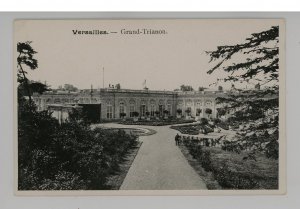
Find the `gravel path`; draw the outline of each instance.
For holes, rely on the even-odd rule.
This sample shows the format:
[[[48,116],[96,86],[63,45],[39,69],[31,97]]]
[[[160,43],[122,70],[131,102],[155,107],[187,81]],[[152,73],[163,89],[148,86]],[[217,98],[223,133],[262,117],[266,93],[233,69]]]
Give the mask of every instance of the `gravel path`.
[[[202,190],[207,189],[205,183],[189,164],[181,152],[179,148],[175,146],[175,142],[174,138],[177,132],[177,131],[169,128],[169,126],[142,126],[157,131],[157,134],[146,136],[141,136],[140,139],[143,143],[122,185],[120,189],[123,190]],[[102,124],[106,127],[124,127],[124,125],[116,124]],[[140,127],[141,126],[127,125],[128,128]]]

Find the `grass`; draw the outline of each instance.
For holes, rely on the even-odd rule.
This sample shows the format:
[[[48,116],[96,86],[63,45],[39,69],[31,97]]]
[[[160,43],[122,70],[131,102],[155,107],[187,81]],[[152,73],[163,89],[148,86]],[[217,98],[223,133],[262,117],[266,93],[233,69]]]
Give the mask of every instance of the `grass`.
[[[223,189],[278,189],[278,160],[268,158],[262,153],[255,153],[256,160],[245,160],[244,157],[248,156],[248,152],[244,151],[239,154],[222,150],[221,148],[211,147],[200,147],[200,145],[190,143],[186,143],[185,145],[190,154],[198,164],[193,166],[200,176],[207,179],[208,183],[214,184],[215,179]],[[215,189],[214,187],[208,185],[211,189]],[[211,176],[205,172],[211,173]],[[204,177],[209,175],[209,178]]]
[[[208,189],[211,190],[218,190],[222,189],[222,188],[214,177],[212,173],[213,172],[209,172],[205,171],[205,170],[198,161],[198,160],[193,157],[189,152],[189,151],[186,146],[179,146],[181,151],[187,160],[188,162],[194,169],[197,173],[202,179],[205,183]]]
[[[142,142],[139,142],[135,147],[128,151],[128,152],[119,164],[119,169],[107,178],[107,182],[106,185],[107,189],[114,190],[119,190],[130,168],[138,152],[138,151],[142,144]]]
[[[222,167],[228,169],[228,173],[230,173],[239,177],[236,181],[242,181],[243,179],[247,179],[253,185],[253,189],[278,189],[278,160],[272,159],[266,157],[261,153],[256,153],[256,160],[244,160],[242,159],[250,153],[246,152],[243,152],[240,154],[224,151],[219,148],[213,148],[204,148],[211,153],[212,165],[212,169],[214,173],[218,173]],[[231,185],[225,182],[224,186],[230,189]],[[243,187],[242,183],[240,184],[232,185],[235,187]],[[228,180],[233,180],[229,178]]]

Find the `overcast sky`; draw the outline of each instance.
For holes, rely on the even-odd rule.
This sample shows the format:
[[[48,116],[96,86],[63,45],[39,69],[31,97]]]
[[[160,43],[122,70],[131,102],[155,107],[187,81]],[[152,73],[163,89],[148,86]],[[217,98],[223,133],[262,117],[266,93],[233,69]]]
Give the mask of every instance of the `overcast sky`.
[[[103,83],[102,67],[105,69],[105,85],[120,83],[122,88],[137,89],[142,89],[144,80],[147,80],[147,87],[152,90],[174,90],[182,84],[188,84],[196,88],[203,86],[207,87],[217,79],[224,77],[223,71],[216,71],[212,76],[206,73],[213,65],[209,61],[209,56],[204,52],[214,50],[217,46],[241,43],[254,32],[260,32],[278,24],[277,20],[206,20],[106,20],[56,21],[52,20],[26,21],[16,21],[15,28],[15,42],[33,41],[32,46],[38,52],[35,56],[39,63],[38,69],[29,72],[28,77],[33,80],[45,81],[54,88],[65,83],[72,84],[79,88],[90,88],[91,84],[96,88],[102,87]],[[163,35],[126,35],[119,33],[123,29],[128,30],[145,29],[160,29],[168,32]],[[115,32],[107,35],[73,35],[72,30],[105,30]],[[221,84],[226,88],[231,85]]]

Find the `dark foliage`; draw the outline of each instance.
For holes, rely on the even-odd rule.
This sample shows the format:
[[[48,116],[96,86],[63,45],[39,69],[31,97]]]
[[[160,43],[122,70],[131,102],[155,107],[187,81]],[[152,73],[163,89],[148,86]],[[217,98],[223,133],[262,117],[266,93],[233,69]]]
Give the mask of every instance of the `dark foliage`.
[[[184,84],[180,86],[180,90],[183,91],[193,91],[194,90],[192,86],[188,85],[184,85]]]
[[[201,118],[200,121],[202,125],[207,125],[208,123],[208,119],[206,118]]]
[[[208,108],[206,108],[205,111],[205,113],[209,115],[212,114],[212,109]]]
[[[217,69],[221,68],[227,61],[232,59],[235,55],[242,54],[247,55],[245,61],[237,64],[235,63],[230,64],[222,68],[226,72],[232,73],[226,79],[225,77],[225,81],[244,81],[248,79],[259,79],[255,77],[261,73],[265,76],[267,82],[274,80],[278,81],[278,70],[279,66],[278,64],[279,60],[278,56],[279,52],[279,48],[277,45],[279,41],[279,27],[274,25],[271,29],[258,33],[253,33],[251,37],[247,38],[245,43],[229,46],[227,45],[223,46],[219,46],[216,51],[207,52],[212,60],[209,61],[220,61],[213,68],[208,71],[209,75]],[[233,73],[242,70],[242,73],[239,75],[233,75]]]
[[[239,90],[235,89],[231,91],[224,97],[217,98],[217,103],[224,106],[218,109],[218,115],[224,115],[233,112],[227,122],[235,129],[239,124],[252,123],[256,124],[243,129],[246,132],[265,132],[271,129],[278,129],[279,101],[279,84],[278,80],[279,72],[279,49],[278,45],[279,39],[279,26],[273,26],[268,30],[253,34],[243,43],[232,45],[219,46],[217,50],[208,52],[211,62],[218,62],[206,73],[210,74],[218,70],[226,71],[229,75],[224,79],[218,79],[216,83],[223,81],[228,81],[232,83],[239,82],[254,83],[256,88],[251,90],[247,89]],[[264,153],[271,158],[278,158],[278,136],[272,137],[265,137],[266,147],[267,151]],[[228,149],[233,150],[237,149],[236,145],[232,144],[228,144]],[[231,62],[239,55],[239,63]],[[218,124],[221,126],[226,127],[224,124]],[[263,90],[259,88],[264,87]],[[241,140],[247,140],[245,138]]]
[[[51,112],[45,111],[38,112],[35,105],[31,99],[32,92],[42,93],[47,90],[46,86],[37,82],[33,82],[29,83],[25,75],[27,73],[22,66],[23,64],[33,70],[37,68],[37,62],[32,55],[36,53],[32,48],[29,41],[24,43],[18,43],[17,48],[19,55],[17,60],[19,69],[18,76],[19,87],[18,90],[18,186],[19,190],[73,190],[102,189],[106,189],[106,178],[113,172],[118,169],[118,165],[128,150],[135,146],[137,142],[136,136],[127,134],[123,131],[114,132],[106,130],[98,129],[92,130],[89,125],[89,118],[84,118],[81,111],[74,111],[66,122],[59,126],[58,120],[51,116]],[[25,96],[29,96],[27,100]]]
[[[48,112],[44,112],[28,111],[27,102],[19,104],[19,134],[18,138],[19,156],[19,190],[38,190],[89,189],[105,189],[105,184],[107,176],[111,174],[114,170],[118,169],[118,164],[129,149],[136,145],[136,137],[127,134],[123,131],[114,132],[100,129],[91,130],[86,123],[71,119],[66,123],[59,125],[56,119],[52,118]]]

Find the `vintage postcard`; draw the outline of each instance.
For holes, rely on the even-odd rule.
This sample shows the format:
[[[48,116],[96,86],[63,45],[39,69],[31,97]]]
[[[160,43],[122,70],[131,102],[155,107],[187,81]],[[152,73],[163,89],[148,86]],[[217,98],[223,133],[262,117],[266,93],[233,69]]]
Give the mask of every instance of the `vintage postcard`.
[[[14,56],[15,102],[15,194],[20,195],[207,195],[286,194],[285,85],[285,21],[281,19],[126,19],[120,20],[14,20]]]

